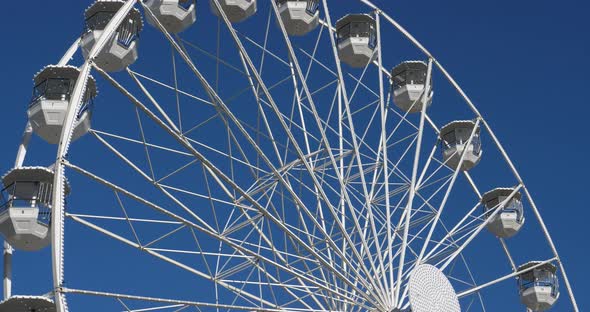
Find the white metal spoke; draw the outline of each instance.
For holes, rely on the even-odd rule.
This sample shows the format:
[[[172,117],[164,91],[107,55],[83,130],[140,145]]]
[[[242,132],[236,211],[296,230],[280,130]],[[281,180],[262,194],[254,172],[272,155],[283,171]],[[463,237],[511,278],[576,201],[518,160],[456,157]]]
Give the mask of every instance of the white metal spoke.
[[[27,110],[28,119],[12,171],[2,177],[5,185],[15,170],[37,170],[47,148],[29,149],[29,144],[58,143],[50,167],[52,184],[39,183],[39,193],[26,201],[14,183],[3,187],[1,213],[11,219],[21,201],[39,210],[38,225],[49,232],[45,239],[39,230],[33,235],[41,247],[51,244],[52,280],[42,300],[53,300],[56,312],[78,309],[84,298],[104,309],[127,311],[294,311],[388,312],[413,310],[415,272],[433,265],[449,281],[460,301],[462,311],[486,311],[498,307],[483,300],[492,287],[516,278],[522,297],[527,276],[549,267],[553,300],[559,296],[557,282],[561,278],[570,299],[555,306],[579,312],[562,260],[534,200],[492,127],[448,70],[418,40],[373,1],[301,0],[231,0],[210,0],[210,8],[217,17],[197,8],[197,0],[145,1],[129,0],[104,3],[85,12],[85,33],[73,42],[58,62],[35,75],[34,98]],[[4,237],[4,304],[13,297],[12,252],[37,246],[27,238],[27,247],[18,246],[23,237],[5,234],[6,226],[1,224]],[[474,125],[460,135],[462,148],[451,149],[451,134],[436,125],[451,118]],[[522,230],[518,238],[542,237],[546,247],[522,248],[523,241],[508,238]],[[481,274],[482,264],[473,265],[475,255],[507,266]],[[69,273],[69,264],[95,265],[83,275]],[[44,124],[51,114],[59,117],[59,124]],[[76,73],[75,77],[53,77],[62,71]],[[489,182],[505,184],[487,193]],[[168,278],[184,290],[165,287]],[[518,265],[534,256],[546,260]],[[518,225],[501,224],[515,215]],[[134,289],[133,294],[118,293],[124,289]],[[101,14],[88,16],[97,7]],[[119,270],[130,263],[132,270]],[[35,134],[43,140],[30,140]]]

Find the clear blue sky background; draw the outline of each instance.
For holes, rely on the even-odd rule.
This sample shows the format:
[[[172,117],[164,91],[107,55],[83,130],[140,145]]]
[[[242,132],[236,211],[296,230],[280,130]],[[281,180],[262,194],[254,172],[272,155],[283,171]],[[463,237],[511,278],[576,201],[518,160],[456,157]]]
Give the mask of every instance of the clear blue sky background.
[[[545,0],[508,1],[436,0],[413,1],[377,0],[378,4],[409,30],[444,64],[472,98],[504,144],[540,207],[543,215],[568,271],[582,312],[590,306],[588,278],[589,231],[588,179],[584,178],[590,176],[588,125],[587,117],[590,113],[589,89],[590,25],[588,1],[578,0],[549,1]],[[56,62],[81,30],[82,12],[90,1],[48,1],[3,1],[0,28],[2,32],[0,89],[3,97],[0,167],[3,172],[11,168],[26,117],[25,108],[30,98],[32,75],[45,65]],[[38,261],[51,261],[48,257]]]

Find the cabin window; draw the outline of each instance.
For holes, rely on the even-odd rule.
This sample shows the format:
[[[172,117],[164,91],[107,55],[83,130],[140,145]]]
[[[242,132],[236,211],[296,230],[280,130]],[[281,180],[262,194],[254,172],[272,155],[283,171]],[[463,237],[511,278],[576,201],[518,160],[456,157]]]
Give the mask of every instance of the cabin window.
[[[337,36],[339,41],[342,41],[347,39],[353,37],[369,38],[369,46],[373,49],[376,45],[376,32],[374,23],[372,22],[362,21],[364,22],[351,22],[339,28]]]
[[[104,29],[113,17],[114,16],[116,12],[97,12],[91,16],[86,19],[86,31],[100,30],[104,30]]]
[[[393,79],[393,83],[394,89],[400,88],[408,84],[417,85],[424,85],[426,81],[427,72],[423,69],[413,68],[409,68],[396,75]]]
[[[64,78],[50,78],[41,82],[34,87],[33,92],[33,97],[32,102],[34,102],[41,98],[49,100],[69,100],[72,89],[72,84],[70,79]]]

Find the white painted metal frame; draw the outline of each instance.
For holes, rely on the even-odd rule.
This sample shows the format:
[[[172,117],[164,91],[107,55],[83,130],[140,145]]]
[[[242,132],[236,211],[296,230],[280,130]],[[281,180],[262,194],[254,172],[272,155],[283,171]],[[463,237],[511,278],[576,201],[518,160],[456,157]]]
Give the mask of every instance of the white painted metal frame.
[[[228,196],[235,197],[235,192],[256,207],[254,211],[272,221],[283,230],[293,240],[317,258],[328,272],[339,277],[347,285],[335,286],[337,288],[321,287],[316,279],[306,276],[305,272],[297,272],[271,259],[262,259],[268,263],[280,267],[295,274],[298,281],[303,287],[307,282],[323,289],[318,295],[311,295],[314,301],[328,310],[332,310],[339,306],[334,301],[333,297],[329,300],[322,297],[326,294],[332,294],[347,299],[342,301],[344,307],[355,302],[345,302],[354,298],[364,297],[370,305],[378,306],[383,309],[389,309],[402,306],[404,296],[400,296],[402,282],[408,274],[403,270],[404,264],[405,252],[410,250],[405,246],[415,237],[410,237],[409,232],[413,215],[417,213],[411,211],[422,209],[422,207],[413,209],[413,202],[415,197],[419,196],[418,190],[424,186],[430,178],[424,178],[437,146],[434,147],[421,174],[418,177],[418,168],[420,160],[421,140],[425,122],[429,122],[437,130],[423,108],[421,115],[417,138],[408,148],[414,145],[416,149],[411,177],[404,177],[411,187],[405,191],[407,204],[398,203],[394,208],[390,203],[389,196],[384,196],[386,215],[382,216],[377,212],[372,210],[373,205],[371,202],[373,191],[365,187],[371,183],[365,181],[365,173],[369,166],[362,159],[360,144],[364,136],[357,137],[352,117],[354,113],[351,109],[350,103],[354,93],[350,98],[344,82],[345,77],[339,62],[334,39],[334,31],[332,26],[327,0],[322,0],[323,6],[326,17],[325,25],[329,31],[337,70],[335,74],[338,82],[337,92],[335,99],[338,105],[338,117],[346,119],[344,123],[339,123],[339,129],[329,129],[340,134],[339,151],[338,155],[334,155],[326,134],[329,125],[324,123],[319,116],[313,102],[313,93],[307,85],[307,75],[302,70],[294,49],[279,17],[278,21],[290,54],[291,78],[294,85],[296,97],[296,102],[300,110],[299,114],[306,110],[310,110],[320,131],[321,138],[315,138],[325,144],[329,158],[328,162],[334,170],[334,175],[340,183],[339,187],[343,197],[341,202],[337,205],[332,204],[323,190],[321,180],[314,176],[315,163],[307,155],[312,153],[308,143],[305,148],[301,148],[295,138],[291,136],[290,141],[296,149],[302,165],[309,174],[314,177],[313,190],[319,193],[318,202],[322,203],[335,221],[336,227],[343,236],[340,243],[335,240],[328,240],[325,247],[336,256],[341,258],[343,262],[338,268],[331,257],[325,258],[290,229],[282,224],[281,220],[276,219],[273,215],[266,212],[266,208],[258,204],[251,194],[240,188],[237,184],[233,183],[231,178],[219,170],[191,144],[195,143],[184,137],[181,126],[177,127],[172,120],[153,98],[151,100],[165,120],[159,118],[121,86],[119,84],[119,90],[129,97],[132,102],[141,110],[167,131],[189,150],[188,154],[197,158],[203,163],[207,164],[206,169],[213,178],[217,180],[219,186],[231,186],[227,191]],[[72,104],[67,114],[65,126],[62,133],[55,165],[55,175],[53,200],[52,237],[53,249],[52,253],[54,288],[57,311],[64,312],[68,310],[65,298],[65,293],[74,293],[113,297],[119,299],[131,299],[152,301],[181,307],[188,306],[210,306],[206,303],[192,302],[135,296],[69,289],[63,287],[63,275],[64,261],[63,257],[64,239],[63,227],[64,223],[64,173],[65,167],[70,167],[96,179],[100,181],[100,178],[70,163],[66,159],[76,115],[80,107],[85,89],[88,76],[93,66],[92,60],[100,51],[125,16],[134,6],[136,1],[128,0],[107,26],[103,35],[92,50],[88,61],[82,66],[80,78],[76,84],[72,98]],[[509,157],[490,127],[470,100],[457,83],[444,68],[424,47],[393,19],[368,0],[360,0],[374,10],[379,32],[381,28],[381,17],[398,30],[405,36],[429,58],[428,77],[430,77],[434,65],[438,68],[464,99],[477,117],[477,125],[481,124],[490,135],[519,183],[518,189],[522,188],[531,205],[536,217],[540,224],[555,257],[546,262],[556,261],[559,265],[570,298],[575,311],[579,311],[568,279],[564,268],[551,237],[531,196]],[[220,10],[222,18],[237,45],[243,63],[244,71],[256,87],[253,91],[258,97],[258,91],[262,89],[266,99],[260,99],[260,104],[273,109],[276,116],[281,121],[285,118],[278,108],[265,82],[260,75],[260,69],[255,67],[238,35],[224,13]],[[387,152],[387,143],[390,136],[385,132],[388,111],[384,99],[384,86],[383,75],[388,75],[382,64],[380,35],[378,35],[378,46],[376,52],[378,56],[375,62],[379,72],[379,86],[378,103],[379,119],[381,126],[381,137],[379,150],[374,152],[383,159],[383,163],[389,164],[389,158]],[[186,54],[181,41],[176,40],[165,32],[166,37],[177,51],[184,59],[195,74],[207,88],[210,96],[210,100],[201,100],[216,106],[221,110],[226,121],[235,125],[240,124],[215,91],[202,76],[197,68]],[[355,164],[359,172],[357,176],[363,189],[361,194],[349,193],[347,186],[343,181],[351,177],[350,172],[344,172],[345,162],[343,155],[344,144],[343,131],[349,131],[353,133],[352,137],[345,143],[353,145],[352,156],[356,159]],[[195,224],[177,216],[173,216],[182,227],[188,224],[192,227],[216,236],[220,240],[240,251],[245,257],[254,256],[249,249],[229,240],[218,233],[212,228],[202,227],[207,223]],[[140,245],[101,228],[87,221],[89,216],[67,215],[72,219],[125,243],[131,246],[146,248],[147,245]],[[469,236],[457,250],[444,260],[443,268],[449,266],[456,257],[460,256],[461,252],[487,223],[483,222],[475,229],[468,231]],[[443,201],[436,216],[433,220],[429,221],[432,227],[418,256],[419,260],[432,256],[436,249],[431,249],[427,255],[426,252],[432,231],[437,224],[446,200]],[[347,235],[347,222],[352,222],[353,227],[360,233],[371,233],[375,240],[371,242],[361,239],[361,246],[357,245],[351,237]],[[382,174],[384,194],[390,194],[389,176],[399,173],[389,171],[389,166],[385,165],[382,169],[378,169],[379,165],[375,163],[374,176]],[[400,209],[400,205],[405,206],[403,218],[404,228],[403,234],[396,233],[399,228],[391,228],[390,220],[395,210]],[[5,276],[4,280],[5,290],[4,296],[10,296],[10,262],[11,250],[10,246],[5,245]],[[515,276],[523,272],[514,272],[496,280],[473,288],[460,294],[461,297],[476,293],[483,288]],[[274,169],[270,160],[266,159],[279,183],[289,190],[292,186],[290,181],[280,170]],[[164,256],[160,252],[147,248],[148,253],[165,261],[184,268],[195,273],[193,269]],[[25,134],[17,159],[17,165],[23,162],[30,131]],[[319,222],[314,225],[314,229],[320,230],[320,234],[327,238],[333,229]],[[72,56],[76,50],[77,43],[74,43],[60,62],[65,64]],[[263,231],[256,221],[257,217],[251,216],[248,223],[263,236]],[[402,240],[400,252],[394,255],[392,252],[395,236]],[[370,251],[373,246],[382,246],[387,244],[386,252],[373,255]],[[256,308],[219,304],[217,308],[257,310]],[[353,201],[359,201],[359,196],[365,200],[365,206],[358,209],[350,209]],[[300,200],[298,205],[309,218],[315,220],[315,216]],[[459,173],[455,172],[449,182],[445,197],[446,198],[453,188],[453,184]],[[449,232],[449,237],[454,233],[465,228],[464,219]],[[394,259],[399,256],[399,267],[397,279],[393,277]],[[386,220],[385,236],[380,234],[383,229],[378,229],[378,219]],[[96,70],[117,86],[117,83],[104,72],[97,68]],[[121,188],[110,185],[119,192],[131,196],[135,196]],[[140,86],[140,81],[135,77],[141,74],[128,70],[130,74]],[[248,206],[240,206],[243,214],[250,216]],[[355,264],[366,262],[370,263],[369,267],[355,267]],[[359,215],[364,212],[368,215],[363,225]],[[353,219],[345,218],[344,213],[348,209]],[[282,126],[288,134],[290,128],[285,121]],[[166,193],[166,186],[158,182],[161,191]],[[502,240],[503,247],[510,259],[511,259],[508,249]],[[154,180],[153,172],[151,175],[144,174],[148,180]],[[279,260],[282,256],[281,252],[273,251]],[[371,293],[364,293],[360,286],[366,289],[372,289]],[[260,299],[254,294],[247,295],[253,300]],[[306,126],[301,118],[303,129],[307,136]],[[281,159],[279,149],[275,147],[279,161]],[[444,240],[436,243],[444,249]],[[144,138],[143,142],[137,142],[145,146],[149,144]],[[375,274],[384,276],[381,278],[371,279]],[[276,4],[271,0],[276,15],[277,11]],[[362,75],[358,82],[357,87],[362,85]],[[476,190],[475,185],[467,173],[466,175]],[[346,258],[349,253],[355,257],[349,260]],[[175,84],[177,95],[182,93]],[[378,237],[386,237],[385,241],[380,242]],[[374,178],[371,185],[375,187],[377,182]],[[357,278],[362,275],[366,275],[366,280]],[[136,199],[148,204],[146,201],[136,196]],[[146,88],[142,88],[145,94],[150,94]],[[219,2],[215,0],[215,5],[220,9]],[[308,107],[302,104],[303,100],[307,101]],[[292,193],[293,198],[298,199],[297,194]],[[274,306],[273,302],[265,302],[270,306]],[[99,137],[100,131],[92,132]],[[254,139],[249,142],[256,147]],[[356,280],[351,280],[351,276],[357,276]],[[154,204],[149,203],[153,208],[158,209]],[[242,134],[247,134],[246,130],[242,129]],[[103,184],[108,184],[107,180],[102,180]],[[197,273],[207,278],[207,274]],[[280,309],[279,305],[275,307],[276,311]],[[271,51],[264,50],[271,56]],[[119,154],[121,158],[125,158],[123,154]],[[427,200],[425,205],[431,206]],[[515,263],[510,260],[513,268]],[[399,116],[405,121],[405,116]],[[129,160],[128,165],[134,165]],[[268,311],[273,310],[266,308],[263,310]],[[247,294],[239,289],[235,290]],[[250,164],[253,169],[257,167]],[[362,304],[359,309],[366,306]],[[146,14],[151,14],[148,10]],[[129,222],[129,217],[125,221]],[[148,243],[148,248],[152,244]],[[387,271],[389,275],[385,276]]]

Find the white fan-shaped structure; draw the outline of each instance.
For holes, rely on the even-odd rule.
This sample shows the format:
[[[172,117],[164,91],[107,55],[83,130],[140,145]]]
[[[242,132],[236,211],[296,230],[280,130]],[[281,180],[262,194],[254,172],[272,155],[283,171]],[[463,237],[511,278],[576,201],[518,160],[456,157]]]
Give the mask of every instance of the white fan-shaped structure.
[[[409,295],[412,312],[461,312],[461,310],[457,296],[453,287],[443,272],[431,265],[427,264],[423,264],[416,267],[411,273],[409,285]]]

